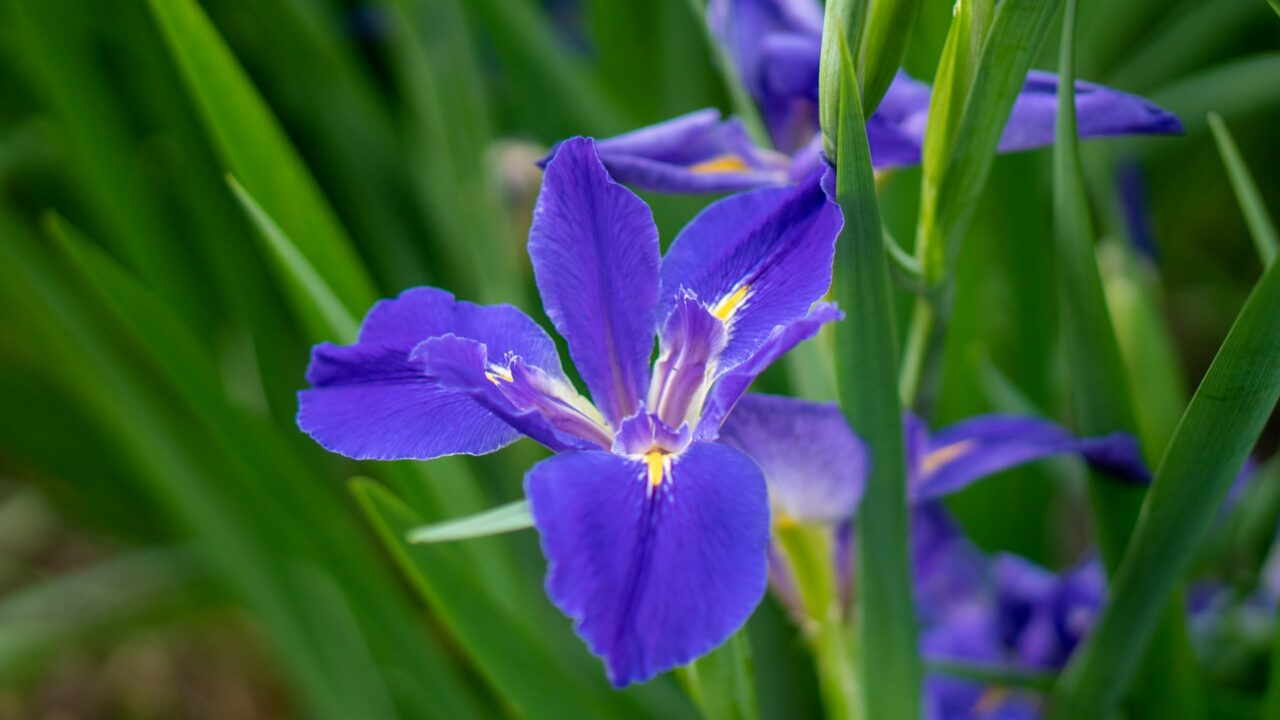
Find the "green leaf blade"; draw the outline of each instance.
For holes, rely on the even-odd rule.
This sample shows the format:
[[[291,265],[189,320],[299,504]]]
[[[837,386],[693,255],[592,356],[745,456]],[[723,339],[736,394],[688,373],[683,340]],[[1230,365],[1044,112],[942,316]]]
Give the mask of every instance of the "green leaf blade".
[[[833,285],[838,304],[857,310],[836,326],[836,374],[841,405],[851,426],[867,442],[873,461],[857,524],[859,606],[857,619],[862,718],[904,718],[920,716],[921,667],[917,652],[917,631],[911,587],[905,479],[906,471],[900,400],[897,392],[898,346],[887,255],[857,79],[836,9],[829,8],[824,30],[824,63],[840,62],[835,68],[826,68],[822,90],[829,118],[833,93],[838,99],[837,126],[823,128],[836,148],[836,194],[846,222],[838,240]]]
[[[1113,581],[1109,600],[1095,627],[1094,633],[1072,660],[1051,701],[1051,718],[1105,717],[1134,676],[1143,653],[1177,585],[1280,396],[1280,272],[1274,264],[1265,273],[1241,311],[1183,417],[1158,470],[1135,532]]]
[[[150,0],[149,5],[192,97],[203,114],[207,130],[227,166],[297,244],[307,259],[333,288],[345,307],[354,311],[370,306],[376,296],[364,265],[324,196],[268,107],[199,5],[192,0]]]
[[[435,543],[476,538],[508,533],[533,527],[533,520],[527,500],[520,500],[469,516],[418,527],[408,532],[406,539],[411,543]]]

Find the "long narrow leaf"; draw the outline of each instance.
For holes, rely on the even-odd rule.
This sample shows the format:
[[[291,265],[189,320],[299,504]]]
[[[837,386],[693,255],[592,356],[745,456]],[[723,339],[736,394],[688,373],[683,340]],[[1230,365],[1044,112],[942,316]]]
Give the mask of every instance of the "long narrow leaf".
[[[1220,115],[1212,112],[1208,117],[1208,121],[1229,176],[1234,191],[1263,265],[1268,266],[1274,262],[1280,242],[1275,225],[1269,214],[1261,195],[1235,142]]]
[[[520,500],[466,517],[418,527],[408,532],[406,539],[412,543],[437,543],[503,534],[533,527],[533,519],[526,500]]]
[[[233,176],[227,175],[227,183],[266,245],[282,276],[283,284],[290,289],[297,314],[311,330],[316,341],[327,339],[340,343],[353,343],[357,333],[357,323],[351,312],[345,307],[325,281],[276,223]]]
[[[1134,432],[1138,428],[1125,369],[1108,310],[1094,251],[1094,233],[1079,161],[1074,86],[1074,39],[1076,0],[1067,0],[1059,63],[1059,83],[1054,152],[1054,248],[1061,272],[1060,289],[1064,343],[1075,389],[1071,394],[1081,431],[1090,436],[1119,431]],[[1141,718],[1195,717],[1201,704],[1199,686],[1187,645],[1181,603],[1174,599],[1159,614],[1158,650],[1146,655],[1133,711]],[[1100,549],[1109,574],[1114,574],[1134,525],[1142,497],[1141,489],[1117,483],[1094,471],[1089,488]]]
[[[920,670],[909,566],[904,453],[900,403],[897,391],[898,348],[888,264],[858,83],[841,27],[833,19],[839,11],[829,7],[824,34],[824,63],[840,62],[839,71],[823,73],[826,80],[839,82],[822,86],[823,103],[838,102],[838,126],[823,128],[837,150],[836,196],[844,215],[844,226],[838,242],[834,278],[835,296],[842,307],[857,309],[836,327],[836,373],[841,404],[852,427],[867,441],[873,461],[857,524],[859,606],[857,619],[864,718],[907,718],[920,716]]]
[[[1077,653],[1052,697],[1052,718],[1108,717],[1135,674],[1139,661],[1174,590],[1280,396],[1280,269],[1273,263],[1251,294],[1192,400],[1161,463],[1135,532],[1112,584],[1110,598],[1090,638]]]
[[[230,170],[281,226],[349,310],[368,308],[375,298],[373,287],[360,259],[330,206],[270,111],[199,5],[193,0],[150,0],[149,5],[194,99],[203,114],[209,132]]]

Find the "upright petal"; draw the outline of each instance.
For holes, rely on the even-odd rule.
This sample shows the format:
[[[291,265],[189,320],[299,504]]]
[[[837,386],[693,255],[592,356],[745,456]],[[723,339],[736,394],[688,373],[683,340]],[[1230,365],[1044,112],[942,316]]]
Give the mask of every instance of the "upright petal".
[[[955,424],[933,435],[919,459],[911,494],[918,500],[934,498],[957,491],[979,479],[1016,466],[1053,455],[1074,454],[1119,479],[1142,483],[1150,482],[1150,473],[1143,460],[1136,439],[1129,435],[1117,434],[1096,438],[1077,438],[1056,424],[1040,419],[1000,415],[988,415]]]
[[[1145,99],[1107,87],[1078,80],[1074,86],[1079,136],[1083,138],[1143,134],[1176,134],[1182,132],[1182,126],[1177,117]],[[1015,103],[999,145],[1000,151],[1006,152],[1033,148],[1053,144],[1058,82],[1056,74],[1039,71],[1031,71]]]
[[[558,454],[534,467],[526,477],[526,493],[549,567],[546,586],[552,601],[575,621],[575,629],[595,654],[604,657],[612,683],[621,687],[689,662],[719,645],[744,623],[765,592],[769,519],[764,481],[755,465],[742,453],[716,444],[696,443],[669,461],[655,464],[642,459],[599,451]]]
[[[706,109],[608,139],[597,141],[597,151],[602,162],[615,180],[643,189],[671,193],[727,192],[786,184],[789,180],[787,157],[756,147],[739,121],[735,119],[721,121],[718,110]]]
[[[695,423],[701,412],[717,358],[725,346],[726,334],[725,324],[691,294],[680,300],[665,321],[660,338],[660,350],[649,391],[647,406],[664,422],[672,427]]]
[[[740,450],[754,460],[763,472],[773,507],[797,521],[836,524],[851,517],[865,487],[867,468],[866,446],[852,431],[835,403],[816,403],[790,398],[749,393],[741,399],[721,430],[720,442]]]
[[[649,364],[655,340],[659,253],[657,230],[648,207],[636,195],[611,179],[597,156],[593,140],[575,137],[562,143],[547,167],[534,215],[528,245],[537,284],[549,317],[566,340],[574,363],[606,419],[614,425],[637,409],[648,384]]]
[[[824,194],[817,172],[796,188],[760,190],[729,197],[710,205],[683,230],[671,246],[662,264],[661,316],[665,316],[684,292],[691,291],[729,327],[728,341],[719,366],[723,372],[750,358],[777,328],[801,319],[830,287],[835,241],[843,222],[839,208]]]
[[[529,317],[511,306],[482,306],[457,301],[446,291],[426,287],[408,290],[395,299],[378,302],[363,321],[358,341],[352,346],[319,345],[314,348],[306,377],[313,388],[299,392],[298,426],[328,450],[359,459],[424,459],[453,454],[486,454],[515,440],[519,433],[469,397],[440,387],[410,357],[414,347],[427,338],[450,333],[476,339],[498,353],[515,353],[557,373],[562,372],[553,342]]]
[[[758,375],[798,344],[815,336],[823,325],[843,319],[843,315],[834,304],[818,303],[807,317],[784,326],[777,326],[754,354],[719,377],[711,388],[704,403],[701,419],[696,429],[698,439],[714,439],[723,422]]]

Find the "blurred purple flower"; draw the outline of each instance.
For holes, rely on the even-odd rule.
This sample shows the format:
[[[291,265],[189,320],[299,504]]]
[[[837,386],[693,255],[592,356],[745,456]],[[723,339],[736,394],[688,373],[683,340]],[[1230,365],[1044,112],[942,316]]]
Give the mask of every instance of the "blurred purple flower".
[[[769,515],[764,477],[747,455],[715,441],[724,417],[763,367],[840,314],[819,300],[830,286],[834,245],[843,220],[815,174],[794,188],[760,190],[715,202],[689,224],[661,259],[656,226],[644,201],[609,177],[591,139],[575,138],[562,143],[546,170],[527,246],[546,313],[562,336],[592,399],[581,396],[563,370],[554,343],[544,330],[514,306],[474,306],[436,288],[418,288],[374,305],[354,346],[315,346],[307,376],[312,388],[300,392],[299,426],[325,448],[358,459],[426,459],[453,454],[486,454],[527,435],[557,453],[528,471],[524,488],[549,566],[545,589],[621,687],[685,663],[719,645],[744,622],[765,592]],[[656,331],[660,355],[650,367]]]
[[[1122,434],[1078,439],[1056,424],[1035,418],[1000,415],[979,416],[930,433],[920,418],[904,417],[912,542],[914,592],[922,625],[921,646],[925,657],[1005,668],[1040,669],[1059,667],[1090,626],[1103,598],[1102,573],[1094,559],[1060,576],[1013,555],[987,556],[966,538],[937,500],[994,473],[1050,456],[1075,455],[1122,482],[1148,483],[1151,477],[1135,438]],[[863,493],[870,457],[835,405],[752,394],[743,397],[723,426],[720,440],[747,453],[763,470],[776,523],[805,522],[831,526],[835,558],[846,602],[850,594],[850,520]],[[989,687],[963,679],[932,675],[926,680],[926,717],[938,719],[983,718],[1010,720],[1037,717],[1038,700],[1032,692]],[[793,572],[777,547],[771,554],[770,578],[776,593],[793,610],[800,608]]]
[[[700,111],[599,143],[602,160],[619,181],[658,192],[721,192],[795,181],[820,164],[818,103],[822,10],[814,0],[711,0],[706,14],[710,29],[729,55],[745,87],[756,102],[776,152],[754,147],[736,119],[721,121],[716,110]],[[899,71],[866,127],[875,168],[908,166],[920,163],[931,93],[929,86]],[[1182,132],[1179,119],[1145,99],[1084,81],[1075,83],[1079,135],[1084,138],[1136,134],[1168,134]],[[1056,109],[1057,75],[1031,70],[1014,105],[998,149],[1005,153],[1052,144]]]

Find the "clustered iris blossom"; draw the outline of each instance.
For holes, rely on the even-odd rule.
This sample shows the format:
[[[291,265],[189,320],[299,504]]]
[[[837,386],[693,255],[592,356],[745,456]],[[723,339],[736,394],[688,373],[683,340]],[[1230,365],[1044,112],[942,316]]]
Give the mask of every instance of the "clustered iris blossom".
[[[799,181],[821,164],[821,135],[818,122],[819,66],[823,12],[815,0],[710,0],[706,17],[711,31],[731,59],[741,80],[758,106],[774,148],[756,146],[738,119],[721,120],[718,110],[703,110],[599,142],[600,156],[616,180],[645,189],[679,193],[733,191]],[[899,71],[866,127],[874,167],[882,169],[920,164],[931,94],[930,87]],[[1179,119],[1145,99],[1080,80],[1074,85],[1079,135],[1086,138],[1138,134],[1170,134],[1182,131]],[[1054,74],[1031,70],[1015,102],[998,147],[1004,153],[1052,144],[1058,80]]]
[[[298,425],[328,450],[359,459],[428,459],[451,454],[484,455],[527,435],[556,453],[527,472],[524,489],[549,567],[545,589],[592,650],[603,658],[616,685],[644,680],[711,650],[742,626],[765,592],[770,521],[765,482],[757,465],[744,453],[718,441],[720,426],[756,375],[786,351],[841,315],[820,299],[830,286],[835,242],[843,223],[839,208],[829,198],[821,169],[794,186],[759,190],[714,202],[680,233],[663,258],[651,212],[640,198],[610,178],[591,139],[573,138],[561,144],[546,168],[527,246],[544,307],[592,398],[582,396],[563,370],[554,342],[534,321],[513,306],[474,306],[436,288],[418,288],[377,304],[364,320],[356,344],[314,348],[298,416]]]
[[[1124,434],[1078,439],[1053,422],[1005,414],[976,417],[930,433],[921,419],[909,414],[904,419],[907,458],[914,592],[922,629],[921,653],[931,660],[969,663],[993,669],[1059,670],[1091,626],[1105,596],[1105,581],[1101,566],[1092,556],[1060,575],[1012,554],[986,555],[965,537],[938,500],[992,474],[1051,456],[1075,455],[1119,482],[1147,484],[1151,477],[1134,437]],[[868,455],[836,405],[748,393],[723,426],[721,440],[743,451],[759,464],[766,479],[776,527],[799,523],[829,527],[842,605],[852,597],[850,528],[867,479]],[[925,716],[930,720],[1019,720],[1039,717],[1040,700],[1035,694],[987,687],[972,681],[931,674],[925,686]],[[805,613],[796,588],[797,580],[784,552],[776,546],[771,554],[770,578],[776,595],[798,615]]]

